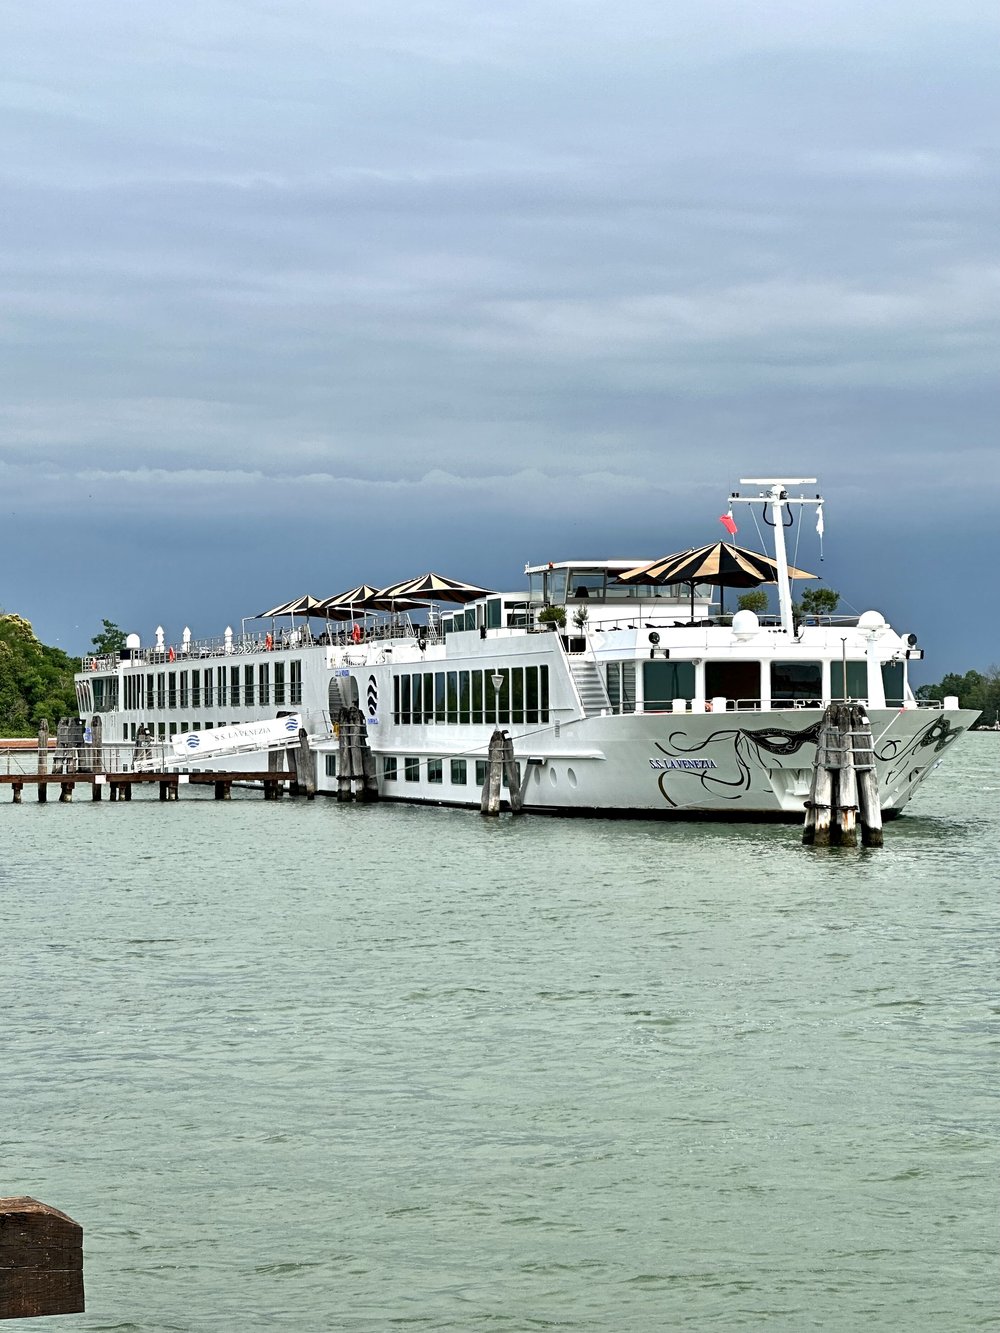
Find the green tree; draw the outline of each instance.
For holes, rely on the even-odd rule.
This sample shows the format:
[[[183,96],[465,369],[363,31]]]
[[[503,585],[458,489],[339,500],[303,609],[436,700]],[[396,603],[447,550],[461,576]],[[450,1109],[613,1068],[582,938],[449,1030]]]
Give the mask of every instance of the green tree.
[[[36,637],[30,622],[15,614],[1,614],[0,619],[0,736],[26,736],[35,734],[41,721],[46,720],[53,731],[60,717],[77,715],[78,708],[73,680],[75,661],[60,649],[42,645]]]
[[[561,628],[565,627],[567,618],[565,607],[560,605],[546,605],[538,614],[536,618],[539,624],[557,626]]]
[[[125,646],[126,634],[117,624],[106,619],[102,619],[102,629],[91,641],[95,653],[99,655],[115,655]]]
[[[740,595],[738,599],[738,609],[752,611],[757,614],[765,613],[769,606],[768,594],[762,589],[756,589]]]
[[[819,587],[811,587],[803,591],[799,605],[801,613],[807,615],[830,615],[835,612],[839,604],[840,596],[838,592],[832,589]]]
[[[921,685],[916,691],[917,698],[925,701],[934,700],[940,701],[949,696],[957,696],[961,708],[978,709],[981,713],[980,725],[993,725],[1000,715],[1000,667],[992,665],[985,674],[973,669],[961,674],[948,672],[939,683]]]

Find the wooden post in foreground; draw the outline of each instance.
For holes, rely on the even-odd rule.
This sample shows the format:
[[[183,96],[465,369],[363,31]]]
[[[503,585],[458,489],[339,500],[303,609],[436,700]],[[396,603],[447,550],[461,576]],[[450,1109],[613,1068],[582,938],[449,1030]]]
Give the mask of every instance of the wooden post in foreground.
[[[80,1313],[84,1311],[82,1227],[63,1213],[28,1196],[0,1198],[0,1320]]]

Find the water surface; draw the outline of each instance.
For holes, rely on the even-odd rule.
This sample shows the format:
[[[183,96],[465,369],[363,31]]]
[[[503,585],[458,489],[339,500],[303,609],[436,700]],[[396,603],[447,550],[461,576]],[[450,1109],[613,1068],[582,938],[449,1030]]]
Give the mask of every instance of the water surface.
[[[796,827],[506,819],[492,822],[464,812],[238,798],[225,805],[187,789],[180,802],[25,804],[0,808],[0,929],[4,1010],[0,1193],[29,1193],[67,1211],[85,1227],[87,1314],[60,1319],[60,1330],[426,1330],[905,1329],[942,1331],[997,1327],[998,882],[1000,878],[1000,737],[967,736],[876,851],[802,848]]]

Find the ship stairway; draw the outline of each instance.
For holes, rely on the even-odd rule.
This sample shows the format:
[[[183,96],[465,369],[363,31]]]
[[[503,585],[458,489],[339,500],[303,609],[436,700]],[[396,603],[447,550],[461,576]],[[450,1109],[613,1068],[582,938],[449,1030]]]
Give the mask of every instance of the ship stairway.
[[[569,661],[571,674],[585,717],[598,716],[610,709],[610,702],[606,687],[596,662],[589,658],[577,658]]]
[[[342,686],[341,679],[331,675],[328,687],[328,707],[330,719],[336,718],[341,710],[350,706]]]
[[[270,739],[258,743],[236,744],[202,752],[179,754],[171,748],[156,742],[151,745],[152,754],[137,755],[133,763],[133,771],[138,772],[168,772],[177,767],[187,768],[202,763],[208,763],[232,757],[280,752],[297,748],[300,742],[297,734],[287,739]]]

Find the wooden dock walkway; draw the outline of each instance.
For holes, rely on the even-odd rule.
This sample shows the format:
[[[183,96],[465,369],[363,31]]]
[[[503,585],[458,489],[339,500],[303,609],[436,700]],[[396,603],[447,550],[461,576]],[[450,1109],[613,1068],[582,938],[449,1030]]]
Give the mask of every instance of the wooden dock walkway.
[[[312,799],[312,794],[299,786],[295,774],[286,771],[266,770],[262,771],[202,772],[85,772],[32,774],[24,773],[0,773],[0,786],[11,787],[13,804],[21,804],[25,787],[36,787],[38,803],[48,802],[48,787],[59,787],[59,802],[72,802],[75,786],[91,787],[91,800],[101,800],[106,787],[110,801],[131,801],[133,786],[159,783],[159,801],[177,801],[182,786],[214,786],[214,799],[230,800],[232,784],[261,784],[265,800],[278,800],[286,790],[292,795],[302,793]]]

